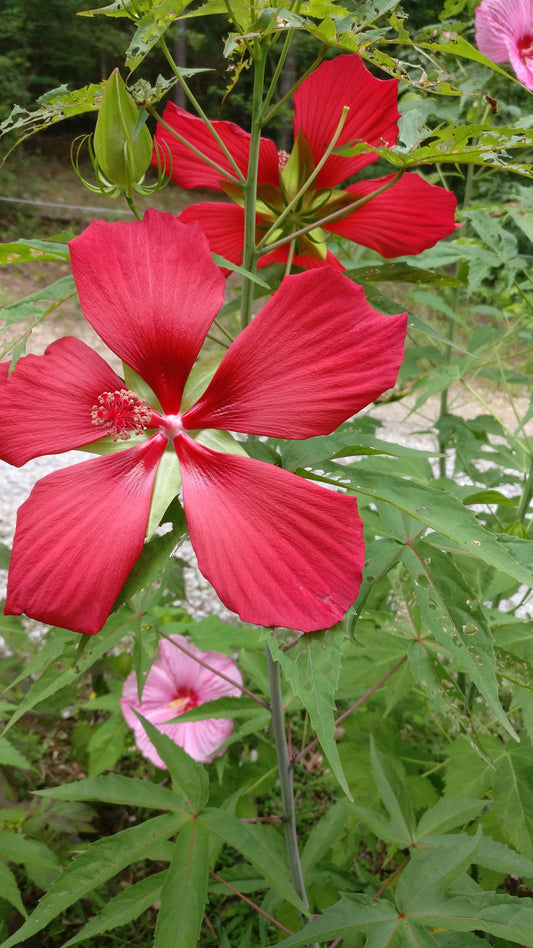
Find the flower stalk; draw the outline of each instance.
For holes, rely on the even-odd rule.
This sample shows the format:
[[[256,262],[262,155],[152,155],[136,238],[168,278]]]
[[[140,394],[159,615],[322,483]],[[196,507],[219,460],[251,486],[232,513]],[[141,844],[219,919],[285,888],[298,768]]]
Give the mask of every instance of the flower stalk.
[[[296,824],[295,805],[293,789],[293,773],[289,756],[285,725],[285,720],[281,684],[281,674],[279,662],[274,661],[268,647],[266,651],[267,655],[270,692],[270,703],[273,729],[278,765],[286,850],[291,878],[295,889],[305,906],[309,909],[309,902],[307,896],[299,852]],[[318,948],[317,944],[313,943],[309,948]],[[302,916],[302,925],[306,919]]]

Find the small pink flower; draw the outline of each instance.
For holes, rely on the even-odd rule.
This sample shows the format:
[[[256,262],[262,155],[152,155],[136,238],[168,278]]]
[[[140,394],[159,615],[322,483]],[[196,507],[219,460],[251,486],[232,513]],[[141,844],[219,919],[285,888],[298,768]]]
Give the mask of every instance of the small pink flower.
[[[124,682],[121,704],[123,715],[128,725],[133,729],[137,746],[141,753],[156,766],[167,769],[134,711],[138,712],[164,734],[181,747],[196,761],[206,763],[222,753],[219,748],[229,737],[233,729],[233,721],[229,719],[212,719],[183,723],[167,723],[179,715],[205,703],[223,697],[241,695],[242,676],[236,664],[227,656],[218,652],[204,652],[179,635],[172,635],[172,642],[184,647],[195,657],[190,657],[165,638],[160,641],[158,652],[144,685],[141,702],[139,702],[137,679],[133,671]],[[232,685],[216,672],[231,678],[236,684]],[[204,667],[199,661],[205,662],[211,669]]]
[[[479,51],[496,63],[510,62],[518,79],[528,90],[533,90],[533,0],[483,0],[475,12],[476,32],[476,41]]]

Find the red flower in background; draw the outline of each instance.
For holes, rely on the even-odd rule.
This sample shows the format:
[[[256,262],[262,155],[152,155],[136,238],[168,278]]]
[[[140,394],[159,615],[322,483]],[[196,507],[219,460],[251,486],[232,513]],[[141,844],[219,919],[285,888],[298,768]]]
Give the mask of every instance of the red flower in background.
[[[224,278],[214,263],[199,225],[182,223],[170,215],[148,210],[143,221],[109,223],[95,220],[70,246],[72,267],[84,315],[105,342],[130,368],[125,382],[89,346],[72,337],[56,340],[42,356],[22,357],[9,379],[9,363],[0,364],[0,458],[19,467],[31,458],[91,445],[97,454],[104,447],[114,452],[53,473],[40,480],[18,513],[5,610],[92,635],[105,622],[130,571],[142,551],[153,503],[160,515],[180,488],[191,541],[201,570],[227,607],[247,622],[310,631],[334,625],[357,597],[364,555],[362,526],[354,498],[322,487],[278,467],[248,457],[242,445],[223,432],[231,431],[293,439],[327,434],[394,384],[402,359],[407,315],[383,316],[367,305],[362,288],[329,269],[324,293],[324,273],[306,273],[286,278],[272,298],[229,348],[203,394],[183,398],[186,381],[224,297]]]
[[[518,78],[529,90],[533,90],[533,0],[483,0],[475,12],[476,34],[476,41],[479,51],[496,63],[510,62]]]
[[[379,159],[372,152],[355,156],[330,155],[299,205],[291,210],[275,240],[345,207],[345,215],[299,238],[293,263],[307,269],[327,265],[340,269],[341,265],[326,247],[324,229],[390,257],[419,253],[454,231],[455,197],[451,192],[431,184],[415,173],[405,173],[395,184],[351,211],[348,206],[385,186],[395,175],[360,180],[340,190],[339,185]],[[294,150],[287,162],[270,139],[260,140],[257,228],[257,240],[261,239],[323,157],[337,129],[345,105],[350,109],[335,148],[362,141],[375,146],[393,146],[398,140],[397,80],[380,80],[371,75],[358,55],[347,55],[324,63],[304,81],[294,95]],[[180,216],[183,221],[199,220],[213,250],[236,264],[242,263],[244,211],[240,204],[208,203],[190,205]],[[185,188],[205,188],[227,192],[239,202],[240,190],[178,140],[160,124],[155,134],[160,158],[170,152],[172,179]],[[230,175],[234,176],[230,162],[202,120],[169,102],[163,116],[165,122]],[[216,120],[213,125],[243,174],[247,173],[250,136],[235,124]],[[289,243],[263,255],[259,265],[288,260]]]
[[[129,675],[124,683],[121,701],[122,712],[127,723],[134,731],[136,744],[141,753],[157,767],[167,769],[134,711],[138,712],[183,749],[195,760],[203,763],[211,761],[221,746],[229,737],[233,729],[233,719],[211,719],[182,723],[178,721],[167,723],[184,713],[207,702],[226,696],[241,696],[242,676],[237,666],[228,656],[218,652],[202,651],[180,635],[169,636],[176,645],[165,639],[160,641],[157,655],[147,676],[139,703],[137,678],[134,672]],[[234,686],[220,676],[218,672],[235,681]],[[185,646],[189,655],[175,645]],[[199,663],[197,659],[209,665],[212,670]]]

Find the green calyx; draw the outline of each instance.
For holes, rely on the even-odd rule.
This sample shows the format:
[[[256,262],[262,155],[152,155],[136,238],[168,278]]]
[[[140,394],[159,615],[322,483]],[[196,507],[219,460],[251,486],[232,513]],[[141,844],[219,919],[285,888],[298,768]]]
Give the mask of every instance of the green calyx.
[[[94,134],[94,155],[98,166],[109,181],[128,196],[132,194],[137,185],[141,183],[152,159],[152,138],[145,124],[144,119],[120,75],[119,70],[115,69],[106,83]]]

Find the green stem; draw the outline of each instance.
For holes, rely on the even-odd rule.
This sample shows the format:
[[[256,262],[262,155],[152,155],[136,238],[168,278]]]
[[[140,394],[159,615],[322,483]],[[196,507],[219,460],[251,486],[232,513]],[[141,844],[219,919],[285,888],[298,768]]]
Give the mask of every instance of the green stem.
[[[470,164],[467,168],[464,194],[462,206],[464,210],[471,202],[474,186],[475,166]],[[439,474],[442,479],[446,476],[446,454],[449,440],[439,432],[438,439],[439,465]],[[449,392],[447,387],[441,393],[440,399],[439,422],[449,413]],[[479,120],[482,110],[486,108],[484,95],[478,99],[477,109],[474,124]],[[454,320],[449,318],[447,337],[450,343],[453,342],[455,330]],[[458,287],[453,294],[452,307],[455,311],[458,307],[461,293]],[[465,269],[465,264],[458,264],[456,268],[456,276],[461,276],[461,270]],[[448,346],[445,356],[448,365],[451,360],[451,346]],[[468,226],[468,222],[463,225],[462,236],[464,237]]]
[[[125,198],[128,205],[132,213],[137,220],[141,220],[142,216],[139,211],[132,196],[125,194]]]
[[[531,458],[530,468],[521,496],[517,514],[517,518],[520,522],[524,523],[533,494],[533,458]]]
[[[306,892],[299,852],[296,825],[295,805],[293,787],[292,769],[289,756],[285,725],[285,720],[282,696],[280,664],[273,659],[268,646],[266,650],[267,656],[269,681],[270,687],[270,704],[280,783],[286,849],[290,873],[294,888],[304,904],[309,909],[309,904]],[[305,924],[305,918],[302,918],[302,924]]]
[[[247,178],[243,189],[244,195],[244,234],[243,267],[252,273],[256,271],[257,255],[255,242],[258,169],[259,153],[261,137],[260,117],[262,109],[265,70],[266,62],[266,48],[260,41],[256,41],[254,49],[254,80],[252,98],[252,107],[249,161]],[[252,319],[253,294],[253,281],[244,276],[241,293],[241,329],[245,328]]]
[[[163,35],[160,39],[161,48],[171,68],[186,96],[193,106],[196,112],[202,119],[219,146],[235,172],[237,179],[242,183],[244,178],[232,155],[224,143],[199,103],[183,78],[171,55]],[[201,153],[197,153],[210,164],[214,164],[207,159]],[[224,171],[224,176],[228,177],[227,171]],[[195,151],[197,150],[191,147],[191,150]]]

